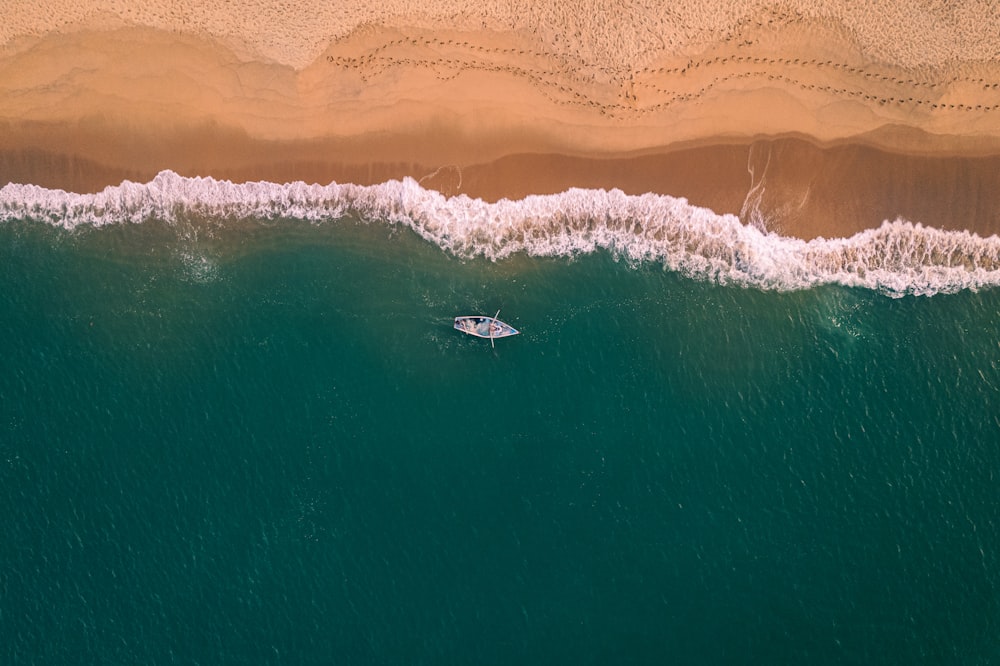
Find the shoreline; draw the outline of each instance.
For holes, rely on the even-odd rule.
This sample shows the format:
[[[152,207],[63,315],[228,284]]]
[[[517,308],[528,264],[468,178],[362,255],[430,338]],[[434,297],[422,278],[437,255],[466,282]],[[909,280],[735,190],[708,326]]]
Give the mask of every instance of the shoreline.
[[[695,57],[664,53],[640,68],[621,70],[539,49],[520,33],[434,31],[367,26],[330,45],[320,58],[301,68],[256,61],[206,37],[134,27],[43,36],[0,52],[0,183],[20,182],[84,193],[129,180],[145,183],[162,170],[232,180],[376,183],[408,176],[447,195],[464,194],[489,201],[560,192],[574,186],[671,195],[788,236],[842,238],[899,217],[936,228],[969,230],[988,237],[1000,230],[1000,64],[983,63],[936,71],[906,70],[868,62],[835,31],[797,24],[743,31],[750,45],[730,40],[710,45]]]
[[[82,193],[96,192],[125,180],[144,183],[166,168],[188,177],[205,176],[236,182],[250,181],[375,184],[409,177],[448,196],[461,194],[489,201],[520,199],[533,194],[555,194],[571,188],[619,190],[632,195],[651,193],[680,197],[720,214],[734,214],[769,231],[805,239],[845,237],[899,218],[945,230],[970,230],[984,237],[1000,233],[1000,155],[925,155],[890,152],[867,144],[844,142],[824,147],[800,137],[714,143],[646,151],[641,154],[591,157],[550,152],[508,154],[486,162],[451,164],[431,161],[421,162],[413,155],[399,161],[350,162],[331,158],[337,148],[323,142],[266,142],[208,131],[186,136],[190,150],[177,150],[181,143],[176,136],[168,142],[174,157],[154,153],[143,160],[101,163],[82,153],[58,152],[26,147],[0,149],[0,180]],[[149,148],[134,137],[129,144]],[[220,154],[227,159],[207,159]]]

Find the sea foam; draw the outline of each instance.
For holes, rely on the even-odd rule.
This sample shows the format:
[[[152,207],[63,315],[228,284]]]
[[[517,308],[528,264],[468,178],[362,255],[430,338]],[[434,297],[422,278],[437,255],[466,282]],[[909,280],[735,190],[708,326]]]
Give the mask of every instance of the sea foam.
[[[967,231],[945,231],[902,220],[889,221],[849,238],[805,240],[780,236],[744,224],[734,215],[720,215],[672,196],[648,194],[633,196],[619,191],[572,189],[562,193],[489,203],[462,195],[449,198],[421,187],[412,178],[375,185],[249,182],[239,184],[207,178],[187,178],[166,170],[144,185],[127,181],[94,194],[78,194],[13,183],[0,188],[0,221],[33,220],[65,228],[133,223],[156,219],[173,222],[194,216],[223,220],[300,219],[323,224],[350,216],[374,223],[404,226],[453,255],[464,258],[485,257],[496,262],[517,253],[539,256],[574,256],[603,250],[632,264],[658,264],[691,277],[724,284],[787,291],[831,283],[872,289],[891,296],[923,295],[1000,286],[1000,237],[983,238]]]

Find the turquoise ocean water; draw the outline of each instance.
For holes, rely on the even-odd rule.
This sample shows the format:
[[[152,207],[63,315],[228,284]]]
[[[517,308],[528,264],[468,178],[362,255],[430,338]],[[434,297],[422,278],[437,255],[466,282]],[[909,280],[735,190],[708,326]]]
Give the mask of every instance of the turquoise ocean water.
[[[320,202],[276,187],[247,192],[165,176],[167,186],[92,198],[8,186],[0,197],[0,663],[13,664],[1000,664],[1000,304],[996,240],[935,232],[901,220],[861,239],[808,245],[750,230],[729,238],[728,220],[677,202],[593,193],[593,208],[558,197],[484,210],[469,201],[461,211],[407,183],[396,190],[361,188]],[[453,316],[497,311],[523,334],[491,344],[452,330]]]

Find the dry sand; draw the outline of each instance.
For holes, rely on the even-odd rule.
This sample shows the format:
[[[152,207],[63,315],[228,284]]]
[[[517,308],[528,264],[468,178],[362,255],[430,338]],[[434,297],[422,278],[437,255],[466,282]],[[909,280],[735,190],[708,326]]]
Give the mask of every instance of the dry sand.
[[[257,2],[19,2],[0,28],[0,182],[16,181],[87,192],[127,179],[146,180],[162,169],[234,179],[376,182],[409,175],[449,195],[460,192],[489,199],[558,191],[573,186],[670,193],[790,235],[845,235],[899,216],[945,228],[969,228],[985,234],[1000,232],[1000,17],[989,1],[964,3],[848,2],[794,3],[490,2],[382,2],[316,6],[296,0]]]

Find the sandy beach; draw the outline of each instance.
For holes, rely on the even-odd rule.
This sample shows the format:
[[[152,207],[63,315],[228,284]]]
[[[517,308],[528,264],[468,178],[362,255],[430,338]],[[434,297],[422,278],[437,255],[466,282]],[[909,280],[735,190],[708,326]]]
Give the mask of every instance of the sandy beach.
[[[227,5],[147,2],[130,5],[92,0],[54,9],[43,2],[18,7],[0,33],[0,183],[23,182],[87,193],[127,179],[145,181],[162,170],[236,180],[374,183],[409,176],[448,195],[461,193],[490,200],[583,187],[670,194],[781,233],[806,238],[844,236],[900,216],[936,227],[1000,233],[1000,22],[985,2],[917,12],[896,1],[861,7],[845,1],[793,9],[761,2],[715,8],[644,8],[634,3],[549,3],[523,8],[438,3],[415,14],[390,2],[318,10],[302,2],[260,3],[256,11],[227,9]]]

